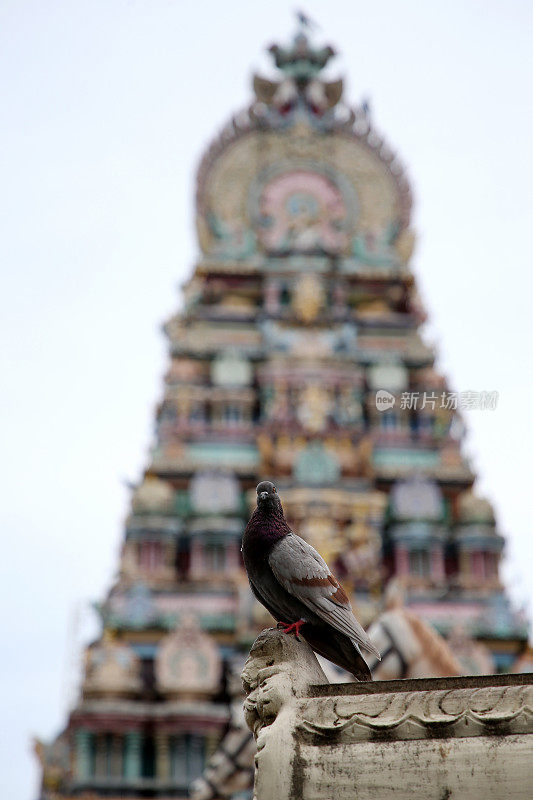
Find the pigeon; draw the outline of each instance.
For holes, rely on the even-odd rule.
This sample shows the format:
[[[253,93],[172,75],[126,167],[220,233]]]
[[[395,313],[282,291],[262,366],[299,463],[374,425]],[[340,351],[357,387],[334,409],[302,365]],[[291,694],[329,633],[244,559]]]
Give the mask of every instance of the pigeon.
[[[253,594],[278,622],[278,626],[288,634],[302,635],[314,651],[352,674],[359,682],[372,680],[370,671],[362,655],[360,647],[365,649],[380,659],[379,652],[355,617],[348,598],[324,560],[312,546],[293,533],[285,519],[281,502],[275,486],[271,481],[261,481],[257,487],[257,505],[244,531],[241,551]]]

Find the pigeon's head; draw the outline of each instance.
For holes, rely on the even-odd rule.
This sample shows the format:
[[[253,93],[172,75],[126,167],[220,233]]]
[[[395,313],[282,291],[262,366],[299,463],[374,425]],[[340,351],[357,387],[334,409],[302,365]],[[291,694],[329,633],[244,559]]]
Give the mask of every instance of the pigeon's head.
[[[281,502],[275,486],[271,481],[263,481],[258,484],[256,491],[257,491],[257,502],[258,508],[264,511],[277,511],[281,509]]]

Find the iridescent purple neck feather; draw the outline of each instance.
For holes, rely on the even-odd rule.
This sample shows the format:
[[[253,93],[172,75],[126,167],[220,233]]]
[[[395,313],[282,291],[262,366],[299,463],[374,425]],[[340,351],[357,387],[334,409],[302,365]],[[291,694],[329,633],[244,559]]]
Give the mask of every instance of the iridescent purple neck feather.
[[[264,498],[258,497],[258,504],[247,525],[242,539],[257,552],[268,553],[275,543],[292,532],[285,519],[282,506],[279,497],[270,495]]]

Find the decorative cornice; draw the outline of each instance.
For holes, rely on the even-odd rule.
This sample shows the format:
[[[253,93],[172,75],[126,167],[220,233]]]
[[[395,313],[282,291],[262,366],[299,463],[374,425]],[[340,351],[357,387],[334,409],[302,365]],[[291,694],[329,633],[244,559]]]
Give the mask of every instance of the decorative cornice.
[[[476,677],[474,684],[463,688],[462,684],[473,679],[457,678],[442,679],[447,688],[420,690],[416,684],[424,685],[424,681],[392,681],[400,690],[402,682],[414,685],[414,691],[393,691],[317,698],[301,703],[297,730],[324,739],[334,738],[335,742],[350,742],[370,740],[377,734],[397,739],[426,739],[430,737],[468,737],[501,733],[510,734],[533,732],[533,675],[519,676],[504,676],[507,681],[518,678],[516,685],[479,686],[483,679]]]
[[[164,703],[159,702],[155,703],[100,699],[82,701],[72,713],[72,719],[88,716],[95,717],[112,716],[128,718],[137,717],[162,719],[188,717],[194,717],[224,721],[229,719],[230,711],[227,705],[217,703],[199,702],[168,701]]]

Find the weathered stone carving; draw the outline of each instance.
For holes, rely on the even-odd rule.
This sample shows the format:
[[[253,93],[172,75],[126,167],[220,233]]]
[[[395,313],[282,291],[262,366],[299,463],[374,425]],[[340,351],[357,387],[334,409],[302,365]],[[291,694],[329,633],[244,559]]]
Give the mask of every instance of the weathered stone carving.
[[[158,688],[166,697],[192,701],[204,699],[216,693],[220,681],[221,659],[213,638],[201,630],[198,619],[191,614],[183,619],[179,628],[164,639],[157,653],[155,668]]]
[[[506,733],[525,733],[531,730],[533,719],[533,694],[530,686],[501,686],[476,688],[453,688],[372,694],[367,696],[358,696],[355,703],[353,695],[324,699],[313,699],[299,705],[300,719],[296,728],[302,732],[306,731],[328,739],[333,732],[336,742],[371,741],[377,731],[393,733],[396,739],[417,739],[431,733],[446,734],[455,738],[482,735],[496,725],[505,725]],[[427,683],[421,679],[420,684]]]
[[[141,691],[142,685],[140,674],[140,660],[133,650],[128,645],[114,640],[110,632],[106,631],[101,642],[95,646],[87,648],[85,656],[85,675],[82,687],[82,692],[84,699],[99,697],[113,698],[134,697]]]
[[[247,695],[244,705],[245,719],[257,742],[257,753],[255,757],[256,772],[254,786],[254,800],[265,800],[269,798],[290,798],[290,788],[288,784],[291,768],[293,722],[297,714],[296,699],[303,695],[312,682],[326,683],[327,679],[310,647],[301,639],[272,628],[263,631],[253,644],[242,674],[243,686]]]
[[[161,513],[166,514],[172,511],[174,499],[174,491],[168,482],[155,477],[146,477],[140,485],[135,490],[132,499],[132,508],[134,512],[139,514],[154,513]]]
[[[292,703],[295,698],[301,696],[312,683],[328,683],[327,679],[308,643],[298,637],[287,635],[273,627],[262,632],[253,644],[242,674],[243,685],[247,696],[244,705],[246,723],[257,739],[262,728],[273,724],[282,708]]]
[[[243,673],[246,721],[257,740],[254,800],[423,800],[463,799],[478,800],[527,800],[533,776],[533,675],[478,676],[341,684],[312,685],[324,675],[306,642],[271,629],[264,631],[253,646]]]

